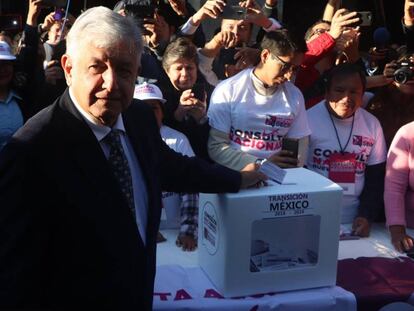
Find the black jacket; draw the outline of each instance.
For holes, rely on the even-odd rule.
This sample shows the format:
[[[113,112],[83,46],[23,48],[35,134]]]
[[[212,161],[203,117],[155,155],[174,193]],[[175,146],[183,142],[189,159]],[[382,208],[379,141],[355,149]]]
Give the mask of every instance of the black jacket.
[[[240,185],[240,174],[220,166],[212,166],[201,160],[179,155],[167,147],[161,140],[152,109],[136,101],[122,115],[127,133],[143,173],[148,193],[148,214],[145,246],[139,235],[135,221],[131,215],[124,197],[96,138],[75,108],[67,91],[51,106],[46,108],[26,123],[0,153],[0,309],[39,310],[150,310],[152,306],[153,287],[155,268],[156,234],[158,230],[161,205],[161,190],[180,192],[204,192],[237,191]]]

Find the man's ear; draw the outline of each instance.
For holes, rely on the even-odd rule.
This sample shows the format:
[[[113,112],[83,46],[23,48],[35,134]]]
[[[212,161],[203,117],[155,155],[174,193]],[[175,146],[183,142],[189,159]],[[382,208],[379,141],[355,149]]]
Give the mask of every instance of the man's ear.
[[[69,86],[71,85],[72,75],[73,61],[71,57],[69,55],[65,54],[64,54],[61,59],[61,65],[64,71],[65,76],[67,85]]]
[[[260,56],[261,62],[262,63],[264,64],[269,56],[270,56],[270,51],[266,49],[263,49],[261,52]]]

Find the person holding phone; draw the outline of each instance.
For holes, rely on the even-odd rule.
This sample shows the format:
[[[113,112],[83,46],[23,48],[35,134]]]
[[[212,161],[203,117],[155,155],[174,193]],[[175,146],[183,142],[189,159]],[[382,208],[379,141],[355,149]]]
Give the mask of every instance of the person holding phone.
[[[165,80],[158,81],[157,84],[163,92],[166,101],[165,108],[164,123],[172,128],[181,132],[187,136],[193,149],[195,154],[205,159],[209,159],[207,151],[207,142],[209,127],[207,120],[207,102],[212,91],[212,87],[206,83],[202,75],[198,74],[198,65],[197,51],[195,45],[188,38],[180,37],[168,44],[162,60],[162,65],[167,77]]]
[[[253,28],[256,25],[265,32],[273,31],[282,27],[278,21],[271,17],[267,17],[262,11],[255,1],[242,1],[239,6],[230,5],[231,2],[220,8],[223,11],[218,11],[217,18],[222,18],[219,32],[212,37],[198,52],[200,62],[199,67],[201,72],[209,83],[215,86],[221,81],[236,74],[246,68],[258,64],[258,57],[249,58],[247,57],[242,57],[242,54],[247,52],[251,47],[257,47],[257,45],[252,44],[251,40]],[[236,49],[236,53],[232,55],[233,60],[229,60],[228,55],[228,49]],[[239,14],[237,12],[244,12]],[[222,4],[222,2],[217,3]]]
[[[237,170],[242,170],[253,166],[264,159],[266,159],[283,168],[298,167],[298,159],[292,151],[282,150],[282,141],[283,137],[297,138],[306,144],[307,136],[311,134],[308,124],[302,94],[287,78],[295,67],[299,66],[305,45],[304,41],[296,42],[286,30],[278,30],[266,34],[261,44],[260,62],[256,67],[246,69],[234,76],[218,84],[211,97],[208,115],[211,128],[209,136],[208,147],[210,157],[218,163]],[[298,157],[304,158],[307,152],[304,150]]]

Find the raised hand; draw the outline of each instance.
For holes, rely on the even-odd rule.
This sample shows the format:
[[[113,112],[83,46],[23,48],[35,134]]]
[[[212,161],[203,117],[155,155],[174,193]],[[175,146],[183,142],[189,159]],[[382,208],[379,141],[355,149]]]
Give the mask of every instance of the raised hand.
[[[340,10],[336,11],[332,19],[331,25],[330,29],[329,34],[335,39],[339,38],[343,31],[348,27],[352,26],[352,24],[356,23],[360,20],[357,16],[357,12],[349,12],[345,9],[338,9]]]
[[[404,9],[404,23],[406,26],[410,26],[414,25],[414,1],[410,0],[405,0]]]
[[[197,26],[204,20],[208,18],[217,19],[223,11],[224,8],[226,4],[226,2],[222,0],[209,0],[204,3],[204,4],[192,17],[192,23]]]

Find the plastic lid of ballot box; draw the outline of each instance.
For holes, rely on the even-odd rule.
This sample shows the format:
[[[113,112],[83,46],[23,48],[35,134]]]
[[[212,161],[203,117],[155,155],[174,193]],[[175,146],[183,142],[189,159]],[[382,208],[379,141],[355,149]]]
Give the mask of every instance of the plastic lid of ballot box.
[[[340,209],[342,197],[342,188],[325,177],[303,168],[289,169],[282,184],[274,184],[262,188],[242,190],[238,193],[216,194],[200,194],[199,223],[199,264],[220,293],[226,297],[233,297],[335,285],[339,239],[340,217]]]

